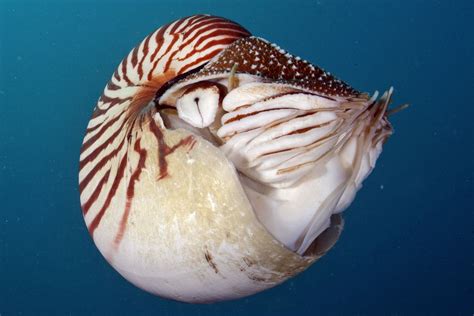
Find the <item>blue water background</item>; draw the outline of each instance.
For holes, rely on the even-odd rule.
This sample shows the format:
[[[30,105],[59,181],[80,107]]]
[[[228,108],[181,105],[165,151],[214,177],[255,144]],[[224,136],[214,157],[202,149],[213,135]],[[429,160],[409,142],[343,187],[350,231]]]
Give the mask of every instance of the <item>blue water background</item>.
[[[473,108],[474,1],[387,1],[383,0],[253,1],[0,1],[0,315],[68,314],[239,315],[472,315],[474,311],[474,165]],[[88,235],[80,210],[77,177],[79,151],[86,126],[98,97],[121,59],[150,32],[166,22],[195,13],[212,13],[237,21],[256,34],[332,72],[358,89],[369,92],[395,87],[394,104],[411,103],[410,109],[391,117],[396,132],[388,142],[374,172],[365,182],[354,203],[345,213],[346,227],[341,239],[330,253],[302,274],[273,289],[245,299],[210,305],[192,305],[161,299],[139,290],[120,277],[102,258]]]

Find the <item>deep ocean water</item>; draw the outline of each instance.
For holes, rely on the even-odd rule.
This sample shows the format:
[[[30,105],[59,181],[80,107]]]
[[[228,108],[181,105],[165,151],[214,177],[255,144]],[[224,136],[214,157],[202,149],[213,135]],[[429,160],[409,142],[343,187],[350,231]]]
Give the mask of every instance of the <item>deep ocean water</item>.
[[[415,0],[411,1],[362,0],[358,1],[153,1],[2,1],[0,9],[0,315],[72,314],[239,315],[472,315],[474,311],[474,146],[472,93],[474,89],[474,2],[468,0],[450,1]],[[150,32],[169,21],[197,13],[210,13],[237,21],[251,31],[324,68],[358,89],[369,92],[395,87],[394,104],[410,103],[410,108],[390,118],[396,131],[387,143],[375,169],[345,215],[346,225],[341,239],[326,256],[303,273],[280,286],[245,299],[210,305],[193,305],[161,299],[135,288],[110,267],[97,250],[88,234],[81,215],[77,180],[79,153],[86,126],[98,97],[121,59]]]

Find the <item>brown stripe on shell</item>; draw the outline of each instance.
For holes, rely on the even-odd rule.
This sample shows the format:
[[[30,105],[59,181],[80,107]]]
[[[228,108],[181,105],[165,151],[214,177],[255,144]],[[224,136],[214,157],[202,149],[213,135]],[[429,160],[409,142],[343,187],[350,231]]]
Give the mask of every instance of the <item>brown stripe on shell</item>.
[[[193,136],[189,136],[181,140],[176,144],[171,147],[165,142],[163,133],[154,120],[151,120],[150,125],[150,130],[154,135],[157,141],[158,145],[157,149],[158,153],[159,165],[159,174],[156,180],[160,180],[169,176],[168,169],[168,164],[166,158],[166,156],[173,153],[178,148],[183,146],[188,147],[187,151],[190,151],[194,146],[196,142],[195,138]]]
[[[127,157],[128,156],[124,155],[121,160],[110,190],[107,195],[106,199],[104,203],[88,227],[90,235],[93,236],[95,231],[99,225],[103,216],[107,210],[113,198],[114,198],[118,188],[124,175],[127,162]]]
[[[143,75],[143,63],[148,54],[149,50],[149,43],[151,36],[152,35],[148,35],[143,42],[143,46],[142,51],[143,55],[138,64],[137,73],[139,77],[140,81],[142,79]]]
[[[139,159],[137,166],[134,171],[128,183],[126,195],[126,203],[125,207],[120,223],[119,229],[114,240],[115,248],[119,246],[123,237],[125,233],[126,228],[131,207],[135,193],[135,183],[139,178],[144,168],[147,155],[147,151],[140,146],[141,139],[139,138],[135,143],[134,147],[134,151],[138,153]]]

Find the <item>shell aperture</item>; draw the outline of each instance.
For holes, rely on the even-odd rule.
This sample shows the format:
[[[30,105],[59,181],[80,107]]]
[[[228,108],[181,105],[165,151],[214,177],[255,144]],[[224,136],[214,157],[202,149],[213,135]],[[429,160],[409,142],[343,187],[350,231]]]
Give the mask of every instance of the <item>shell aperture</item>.
[[[209,302],[242,297],[276,285],[303,270],[328,250],[339,237],[343,224],[339,214],[350,204],[361,184],[373,168],[385,141],[392,131],[386,116],[386,110],[392,94],[391,89],[378,99],[376,94],[370,98],[321,69],[287,53],[275,45],[253,36],[240,25],[220,17],[197,15],[178,20],[162,27],[147,37],[122,61],[101,96],[88,127],[81,151],[79,179],[83,214],[90,233],[100,251],[116,270],[135,285],[157,295],[189,302]]]

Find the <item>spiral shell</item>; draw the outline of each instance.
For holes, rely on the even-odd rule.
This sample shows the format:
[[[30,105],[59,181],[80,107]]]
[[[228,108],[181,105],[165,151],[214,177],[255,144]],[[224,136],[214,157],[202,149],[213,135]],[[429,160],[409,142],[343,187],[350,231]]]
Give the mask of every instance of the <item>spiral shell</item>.
[[[361,183],[374,166],[383,142],[392,132],[385,113],[391,94],[391,89],[378,100],[376,95],[371,98],[309,63],[287,53],[275,45],[253,36],[241,26],[223,18],[205,15],[196,15],[175,21],[160,28],[148,36],[121,62],[99,100],[87,128],[80,155],[79,186],[84,219],[95,243],[108,262],[129,281],[149,292],[165,297],[188,302],[209,302],[243,297],[276,285],[305,269],[331,247],[338,238],[344,224],[339,213],[349,205]]]

